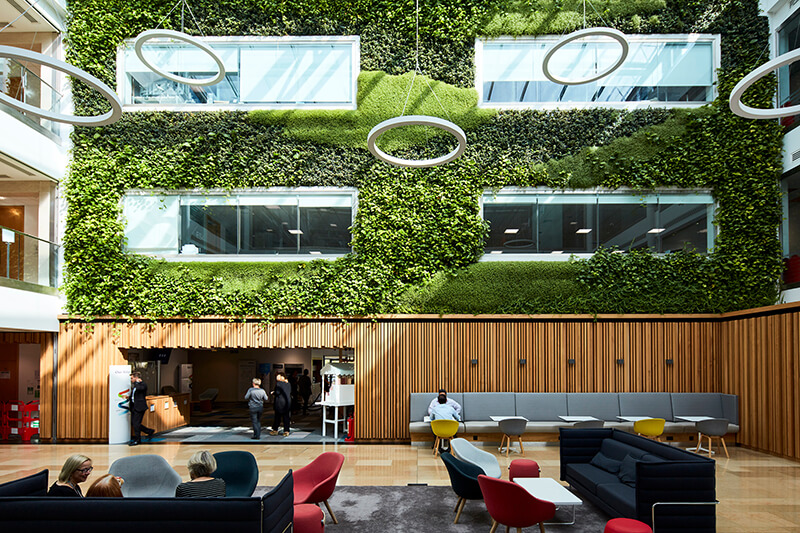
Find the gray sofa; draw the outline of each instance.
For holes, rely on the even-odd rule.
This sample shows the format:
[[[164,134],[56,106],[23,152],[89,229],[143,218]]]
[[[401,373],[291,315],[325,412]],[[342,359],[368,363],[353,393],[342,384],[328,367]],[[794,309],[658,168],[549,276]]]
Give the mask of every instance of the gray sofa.
[[[528,419],[526,434],[550,434],[556,439],[560,428],[573,425],[559,419],[561,415],[585,415],[604,420],[606,427],[633,432],[633,423],[620,421],[617,416],[648,416],[666,419],[664,434],[670,435],[695,433],[694,423],[678,420],[677,416],[705,416],[729,419],[728,433],[735,434],[739,431],[738,396],[719,393],[521,393],[494,392],[490,393],[448,393],[449,397],[458,402],[462,407],[462,419],[459,435],[499,434],[498,424],[491,420],[489,416],[522,416]],[[411,393],[409,429],[412,438],[431,435],[430,423],[422,421],[429,405],[438,393]]]

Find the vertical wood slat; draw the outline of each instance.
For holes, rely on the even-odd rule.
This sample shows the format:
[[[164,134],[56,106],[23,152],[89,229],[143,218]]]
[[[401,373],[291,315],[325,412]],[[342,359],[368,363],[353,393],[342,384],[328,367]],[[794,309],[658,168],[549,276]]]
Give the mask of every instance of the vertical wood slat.
[[[92,324],[62,323],[59,340],[58,437],[105,440],[107,433],[108,364],[126,364],[119,347],[230,348],[351,348],[356,355],[356,435],[363,440],[408,440],[409,393],[447,389],[452,391],[577,392],[609,391],[722,392],[739,395],[741,432],[737,439],[746,446],[800,459],[800,397],[794,384],[800,380],[799,350],[800,306],[780,312],[754,312],[749,315],[699,317],[691,315],[662,317],[622,316],[611,319],[587,317],[381,317],[374,319],[288,319],[271,322],[230,322],[224,317],[152,324],[144,320],[116,324],[99,320]],[[42,437],[49,438],[48,407],[51,389],[52,342],[36,336],[42,343]]]

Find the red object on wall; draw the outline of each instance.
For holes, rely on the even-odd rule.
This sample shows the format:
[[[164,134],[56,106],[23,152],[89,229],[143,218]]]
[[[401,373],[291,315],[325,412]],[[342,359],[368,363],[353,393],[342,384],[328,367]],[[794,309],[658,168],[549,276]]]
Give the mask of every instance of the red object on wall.
[[[785,269],[783,275],[783,280],[784,284],[800,283],[800,256],[795,254],[789,258],[784,260]]]
[[[347,419],[347,435],[344,442],[354,442],[354,416],[350,415]]]

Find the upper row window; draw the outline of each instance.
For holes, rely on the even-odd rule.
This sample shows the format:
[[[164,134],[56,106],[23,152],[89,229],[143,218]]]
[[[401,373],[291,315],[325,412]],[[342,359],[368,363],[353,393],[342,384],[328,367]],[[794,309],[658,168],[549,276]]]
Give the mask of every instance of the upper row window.
[[[124,105],[141,109],[145,106],[159,108],[198,106],[203,108],[228,106],[268,108],[303,107],[355,109],[357,76],[359,72],[359,38],[355,36],[332,37],[238,37],[228,38],[212,37],[203,39],[221,59],[225,66],[226,76],[222,82],[211,86],[193,86],[171,81],[152,71],[137,57],[130,39],[118,51],[118,86]],[[218,72],[217,65],[207,53],[189,44],[174,44],[155,39],[146,42],[142,49],[143,57],[163,71],[187,78],[199,79],[213,76]]]
[[[697,106],[709,103],[715,98],[716,69],[720,66],[720,36],[686,34],[681,35],[627,35],[630,48],[627,58],[618,69],[594,82],[577,85],[561,85],[546,79],[542,66],[546,52],[559,38],[554,36],[531,38],[476,40],[476,87],[479,92],[479,102],[485,107],[630,107],[640,102],[649,106]],[[562,79],[586,79],[612,66],[620,58],[621,48],[615,41],[586,39],[568,44],[552,56],[549,66],[551,73]]]

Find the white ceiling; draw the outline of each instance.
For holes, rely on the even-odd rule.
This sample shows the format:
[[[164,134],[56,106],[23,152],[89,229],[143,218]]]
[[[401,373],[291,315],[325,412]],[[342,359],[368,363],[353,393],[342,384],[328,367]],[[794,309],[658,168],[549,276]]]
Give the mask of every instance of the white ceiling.
[[[58,31],[36,10],[35,6],[29,9],[31,3],[25,0],[0,0],[0,29],[4,28],[8,23],[13,21],[18,18],[10,27],[4,29],[3,32],[10,32],[14,33],[27,32],[53,32]],[[27,10],[24,16],[19,16]]]

